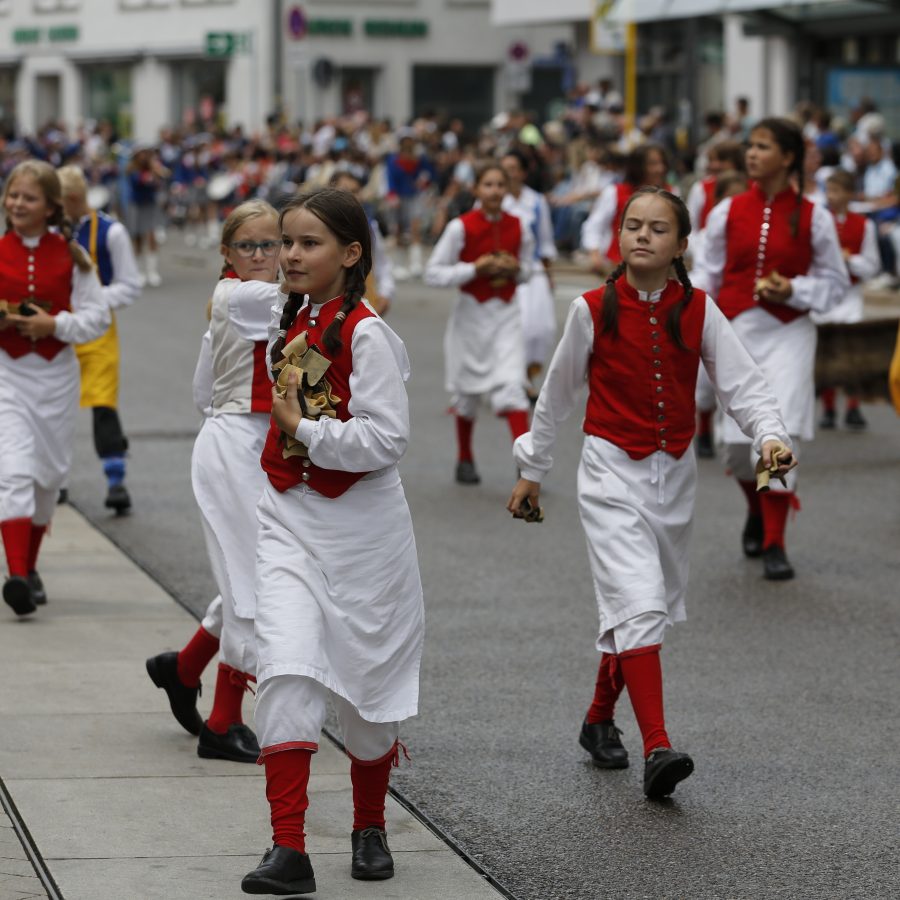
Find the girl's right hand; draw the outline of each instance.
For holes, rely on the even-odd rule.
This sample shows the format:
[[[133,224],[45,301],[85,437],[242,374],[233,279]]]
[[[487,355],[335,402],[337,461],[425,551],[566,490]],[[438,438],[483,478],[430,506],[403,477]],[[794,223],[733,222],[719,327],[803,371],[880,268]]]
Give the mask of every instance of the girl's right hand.
[[[540,489],[540,482],[536,482],[521,478],[516,483],[507,505],[507,510],[512,514],[514,518],[523,518],[520,508],[524,500],[528,499],[533,509],[537,509],[540,505],[539,501]]]
[[[496,264],[496,260],[493,254],[484,254],[475,261],[475,268],[477,276],[490,276],[496,274],[497,269]]]

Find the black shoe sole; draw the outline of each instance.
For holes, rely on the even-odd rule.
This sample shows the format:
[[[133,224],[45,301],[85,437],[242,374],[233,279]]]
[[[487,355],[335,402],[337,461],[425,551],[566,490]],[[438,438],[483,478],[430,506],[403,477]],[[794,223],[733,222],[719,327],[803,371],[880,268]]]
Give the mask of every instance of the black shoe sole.
[[[156,687],[165,691],[168,700],[169,696],[165,683],[159,670],[158,662],[156,657],[151,657],[146,660],[145,667],[150,678]],[[177,716],[172,709],[173,716],[179,724],[190,734],[198,737],[202,729],[203,721],[197,711],[197,723],[191,723],[190,727]],[[171,711],[171,698],[169,701]]]
[[[288,883],[275,881],[267,878],[261,878],[248,883],[246,876],[241,885],[242,891],[249,894],[263,894],[281,896],[312,893],[316,892],[316,884],[314,878],[296,881]]]
[[[258,761],[260,755],[246,756],[241,756],[198,745],[197,752],[198,757],[206,759],[211,759],[254,764]]]
[[[579,737],[579,745],[588,752],[591,756],[592,763],[595,767],[605,769],[623,769],[629,767],[629,761],[627,758],[621,761],[598,761],[592,751],[589,743],[586,739],[582,733]]]
[[[794,570],[792,569],[781,570],[773,572],[767,571],[764,572],[764,579],[774,581],[785,581],[793,579],[795,576]]]
[[[661,799],[671,794],[674,790],[677,784],[691,775],[694,769],[693,761],[689,758],[675,759],[657,773],[650,785],[645,786],[645,794],[648,799]]]
[[[7,605],[11,607],[17,616],[24,616],[35,612],[37,608],[34,601],[30,587],[24,579],[10,579],[3,585],[3,598]]]
[[[371,881],[387,880],[394,877],[394,870],[392,866],[390,869],[371,872],[359,872],[351,869],[351,877],[356,880]]]

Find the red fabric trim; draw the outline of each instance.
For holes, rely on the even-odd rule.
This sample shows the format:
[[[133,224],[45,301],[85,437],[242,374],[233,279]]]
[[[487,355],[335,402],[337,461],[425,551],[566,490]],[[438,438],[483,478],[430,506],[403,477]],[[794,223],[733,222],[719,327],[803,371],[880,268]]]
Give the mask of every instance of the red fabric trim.
[[[286,742],[266,747],[261,749],[260,756],[257,761],[257,765],[263,765],[265,758],[274,754],[291,750],[306,750],[314,753],[318,751],[319,747],[318,743],[312,742],[294,741],[296,742]]]
[[[662,644],[655,644],[643,647],[639,647],[624,651],[618,654],[617,655],[620,660],[653,653],[657,653],[661,650]]]
[[[359,759],[345,749],[345,753],[351,760],[354,763],[361,766],[374,766],[381,765],[390,758],[392,761],[392,767],[399,767],[400,753],[401,748],[405,758],[409,761],[411,760],[408,750],[405,744],[398,739],[387,753],[383,756],[374,760],[363,760]]]

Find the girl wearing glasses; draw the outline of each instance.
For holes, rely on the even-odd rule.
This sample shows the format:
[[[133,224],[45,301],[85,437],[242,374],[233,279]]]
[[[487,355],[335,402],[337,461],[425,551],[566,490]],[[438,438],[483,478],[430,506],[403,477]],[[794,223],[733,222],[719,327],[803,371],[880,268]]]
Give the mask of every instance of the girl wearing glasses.
[[[153,683],[166,690],[175,717],[190,733],[199,734],[198,756],[252,763],[260,756],[255,734],[242,722],[242,697],[257,674],[254,635],[255,596],[254,591],[256,508],[266,480],[259,462],[267,432],[271,410],[271,385],[266,364],[267,326],[278,295],[278,253],[281,244],[277,213],[269,204],[255,200],[240,205],[225,219],[220,250],[225,262],[210,305],[210,326],[203,339],[194,379],[194,400],[207,417],[195,442],[192,458],[192,484],[200,510],[208,554],[221,597],[213,601],[201,626],[182,652],[163,653],[146,661]],[[220,656],[213,708],[205,724],[195,709],[201,673],[218,649]],[[216,638],[221,617],[221,640]]]

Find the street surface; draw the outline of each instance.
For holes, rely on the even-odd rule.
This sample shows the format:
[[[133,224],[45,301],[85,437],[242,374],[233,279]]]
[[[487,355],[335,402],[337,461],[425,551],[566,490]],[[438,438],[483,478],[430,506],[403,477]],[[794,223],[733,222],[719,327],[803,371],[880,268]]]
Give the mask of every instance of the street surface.
[[[453,483],[455,441],[443,386],[442,336],[452,294],[413,284],[402,285],[388,320],[410,349],[413,440],[401,468],[416,531],[428,616],[419,717],[403,728],[413,761],[395,772],[392,785],[519,900],[626,898],[885,898],[900,894],[897,862],[900,767],[896,741],[900,590],[900,421],[886,404],[863,407],[872,427],[866,433],[828,432],[801,451],[801,512],[788,527],[788,550],[799,576],[793,583],[765,583],[759,562],[742,558],[739,541],[745,502],[717,461],[701,461],[687,622],[670,630],[663,656],[669,731],[676,747],[693,754],[697,771],[666,804],[643,799],[639,734],[625,694],[616,715],[633,762],[627,771],[596,771],[576,742],[596,674],[596,611],[574,493],[580,442],[579,415],[565,427],[544,497],[546,521],[540,528],[511,520],[504,507],[515,476],[506,425],[484,410],[474,436],[482,485],[468,488]],[[135,504],[133,516],[115,520],[102,507],[105,484],[90,441],[90,416],[83,412],[70,491],[74,504],[197,617],[215,593],[190,486],[190,452],[200,419],[191,403],[191,377],[219,264],[217,254],[181,251],[170,242],[163,250],[163,285],[119,317],[123,346],[122,419],[131,442],[128,483]],[[590,282],[568,275],[557,286],[557,316]]]

